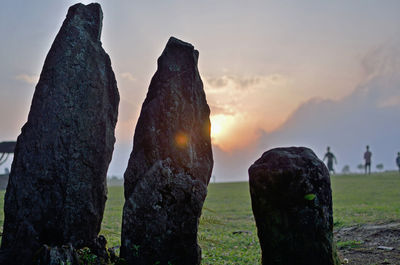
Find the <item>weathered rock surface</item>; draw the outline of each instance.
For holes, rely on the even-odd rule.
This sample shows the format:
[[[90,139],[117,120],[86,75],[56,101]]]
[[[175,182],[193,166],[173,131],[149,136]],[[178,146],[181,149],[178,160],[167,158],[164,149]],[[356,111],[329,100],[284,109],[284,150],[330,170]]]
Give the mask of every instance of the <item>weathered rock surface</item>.
[[[116,82],[109,57],[103,49],[100,40],[102,25],[102,11],[99,4],[77,4],[69,8],[67,16],[46,58],[39,81],[36,87],[27,123],[23,127],[17,142],[8,186],[5,197],[5,221],[1,249],[9,258],[9,264],[30,264],[34,253],[45,244],[51,247],[70,243],[77,249],[94,243],[100,229],[107,193],[106,174],[113,150],[115,140],[114,133],[117,117],[119,98]]]
[[[198,53],[191,44],[183,42],[171,37],[158,61],[158,68],[151,82],[147,96],[143,104],[135,132],[133,149],[125,175],[125,203],[123,213],[121,257],[125,258],[129,264],[169,264],[200,264],[201,251],[197,243],[197,232],[199,219],[205,198],[213,164],[210,136],[209,108],[207,104],[202,82],[197,69]]]
[[[316,157],[312,150],[302,147],[292,147],[288,148],[278,148],[267,151],[249,169],[249,177],[252,206],[258,231],[258,235],[262,251],[262,264],[294,264],[321,265],[340,264],[337,258],[333,240],[333,226],[331,188],[329,173],[323,162]]]
[[[35,265],[58,265],[63,264],[76,265],[80,264],[79,258],[77,253],[70,243],[69,245],[64,245],[60,247],[56,246],[52,248],[46,245],[43,246],[40,250],[37,257],[35,257]]]

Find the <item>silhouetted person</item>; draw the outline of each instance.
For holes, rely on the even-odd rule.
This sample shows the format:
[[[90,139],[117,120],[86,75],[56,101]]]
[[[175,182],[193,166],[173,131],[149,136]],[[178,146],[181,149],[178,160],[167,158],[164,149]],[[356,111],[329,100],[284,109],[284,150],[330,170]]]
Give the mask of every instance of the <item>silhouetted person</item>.
[[[369,150],[369,146],[367,144],[366,148],[366,152],[364,153],[365,167],[365,174],[367,174],[367,170],[368,170],[368,174],[372,173],[371,172],[371,160],[372,154]]]
[[[331,172],[335,173],[333,166],[333,162],[334,160],[336,165],[337,163],[337,161],[335,156],[331,151],[330,153],[330,148],[328,145],[327,150],[327,152],[324,157],[323,160],[324,162],[326,158],[327,160],[327,165],[329,172]]]
[[[400,153],[399,151],[396,159],[396,163],[399,169],[399,174],[400,172]]]

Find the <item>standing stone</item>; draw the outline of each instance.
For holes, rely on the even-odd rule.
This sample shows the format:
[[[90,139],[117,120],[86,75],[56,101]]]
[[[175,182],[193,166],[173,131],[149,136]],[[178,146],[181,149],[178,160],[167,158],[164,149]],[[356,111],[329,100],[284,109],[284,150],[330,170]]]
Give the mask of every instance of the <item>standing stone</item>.
[[[5,219],[1,249],[2,256],[0,260],[10,259],[7,264],[31,264],[34,253],[45,244],[51,247],[71,243],[73,247],[78,248],[85,246],[95,245],[100,228],[106,200],[106,174],[113,150],[115,140],[114,133],[117,117],[119,98],[116,82],[109,57],[103,49],[100,39],[103,15],[99,4],[77,4],[70,7],[66,18],[46,58],[39,81],[36,87],[27,123],[23,127],[17,142],[8,186],[5,197]]]
[[[198,222],[206,195],[213,164],[210,136],[209,106],[207,104],[202,82],[197,68],[198,52],[192,45],[171,37],[158,61],[158,69],[152,79],[135,131],[133,149],[125,175],[125,203],[123,213],[121,257],[125,258],[129,264],[172,264],[200,264],[201,250],[197,243]]]
[[[267,151],[249,169],[249,177],[252,206],[258,231],[258,235],[262,252],[262,264],[281,265],[290,264],[303,265],[327,265],[340,264],[337,258],[333,240],[333,226],[331,188],[329,173],[325,165],[310,149],[302,147],[291,147],[289,148],[278,148]]]

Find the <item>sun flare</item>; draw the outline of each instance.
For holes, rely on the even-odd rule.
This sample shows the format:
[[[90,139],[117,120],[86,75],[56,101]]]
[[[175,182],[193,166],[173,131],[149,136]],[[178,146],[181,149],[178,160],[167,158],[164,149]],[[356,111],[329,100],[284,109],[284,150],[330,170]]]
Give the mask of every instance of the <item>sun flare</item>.
[[[186,148],[188,145],[188,138],[187,134],[186,134],[183,132],[178,132],[175,136],[175,144],[180,148]]]
[[[211,137],[213,144],[217,145],[221,147],[223,147],[221,146],[227,147],[231,141],[232,136],[233,130],[235,126],[235,117],[232,115],[217,114],[219,115],[213,115],[210,117],[211,123]]]
[[[211,137],[213,141],[218,141],[218,140],[222,135],[224,131],[224,123],[226,123],[226,119],[225,119],[224,115],[216,115],[210,117],[211,123]]]
[[[221,124],[216,122],[213,122],[211,128],[211,137],[214,138],[218,137],[221,133],[222,133],[223,129]]]
[[[243,115],[232,115],[218,114],[210,116],[211,126],[211,136],[212,144],[217,147],[226,152],[240,149],[250,145],[259,138],[259,130],[258,123],[255,123],[249,116]]]

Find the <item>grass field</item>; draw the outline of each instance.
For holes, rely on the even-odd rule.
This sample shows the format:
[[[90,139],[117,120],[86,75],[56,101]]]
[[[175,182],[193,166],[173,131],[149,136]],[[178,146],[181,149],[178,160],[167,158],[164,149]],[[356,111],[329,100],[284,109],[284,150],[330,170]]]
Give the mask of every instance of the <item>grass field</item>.
[[[260,264],[260,252],[254,220],[251,209],[248,182],[232,183],[210,184],[207,198],[204,207],[199,229],[199,240],[203,253],[203,264]],[[334,220],[335,227],[343,227],[369,223],[400,222],[400,173],[394,172],[367,175],[336,175],[332,177]],[[123,188],[119,186],[110,186],[109,193],[102,228],[101,234],[105,235],[108,241],[108,246],[115,246],[120,244],[121,221],[123,202]],[[3,206],[4,190],[0,194],[0,222],[1,228],[3,221]]]

